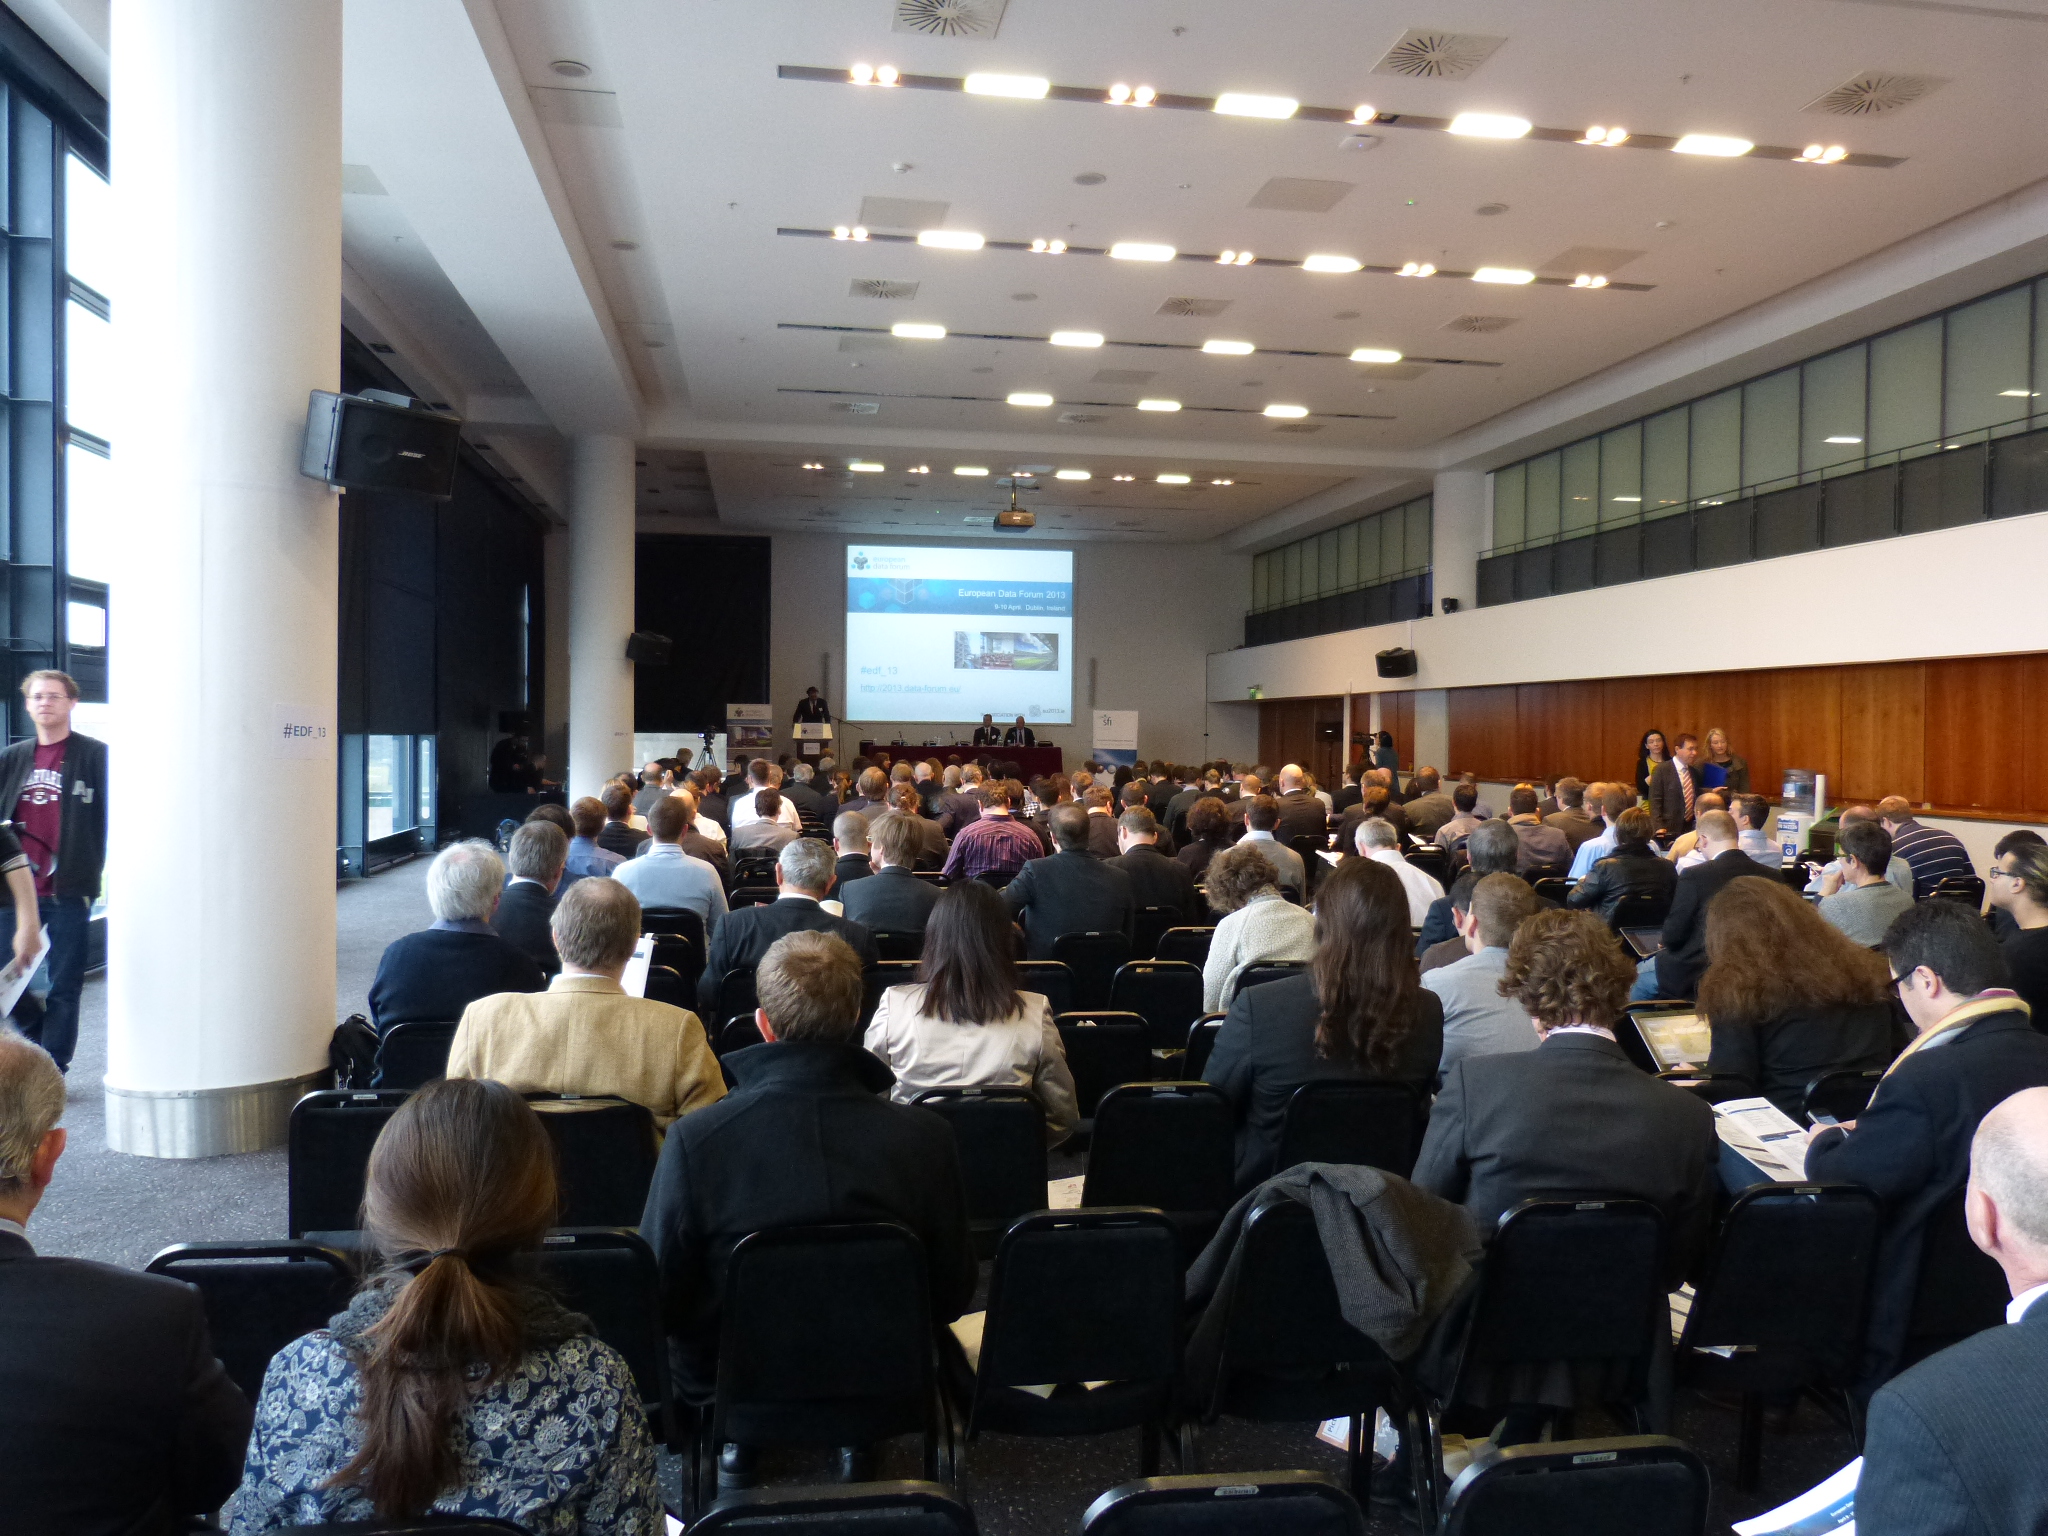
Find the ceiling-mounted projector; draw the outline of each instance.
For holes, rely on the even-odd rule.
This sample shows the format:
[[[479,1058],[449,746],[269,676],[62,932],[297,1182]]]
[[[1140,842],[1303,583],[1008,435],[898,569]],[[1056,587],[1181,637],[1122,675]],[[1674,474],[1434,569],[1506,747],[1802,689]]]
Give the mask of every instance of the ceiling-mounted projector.
[[[1036,518],[1032,510],[1016,507],[1012,507],[998,511],[993,522],[996,529],[1010,529],[1021,530],[1035,527]]]

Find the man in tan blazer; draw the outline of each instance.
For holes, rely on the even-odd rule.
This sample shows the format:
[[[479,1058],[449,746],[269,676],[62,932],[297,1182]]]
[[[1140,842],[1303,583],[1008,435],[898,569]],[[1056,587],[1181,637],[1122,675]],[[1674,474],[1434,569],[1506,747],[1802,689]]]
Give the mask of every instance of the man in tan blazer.
[[[722,1076],[697,1015],[670,1005],[627,995],[620,982],[639,935],[642,914],[634,894],[614,878],[594,877],[577,881],[560,899],[550,923],[563,968],[545,993],[500,993],[471,1002],[463,1013],[450,1050],[447,1077],[492,1078],[518,1090],[613,1096],[647,1106],[662,1133],[678,1118],[724,1097]]]

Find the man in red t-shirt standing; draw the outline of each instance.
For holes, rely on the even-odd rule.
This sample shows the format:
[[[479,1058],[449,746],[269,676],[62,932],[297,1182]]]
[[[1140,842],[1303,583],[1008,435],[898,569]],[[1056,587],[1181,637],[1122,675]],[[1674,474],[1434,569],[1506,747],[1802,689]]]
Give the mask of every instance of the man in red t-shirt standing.
[[[38,1004],[28,996],[16,1005],[12,1020],[29,1039],[37,1041],[65,1071],[73,1056],[87,957],[90,910],[101,889],[105,853],[107,750],[104,742],[71,731],[70,720],[79,696],[76,681],[59,670],[29,672],[20,685],[36,737],[12,743],[0,756],[0,813],[9,816],[32,868],[41,923],[49,932],[48,988]],[[0,909],[0,921],[13,928],[12,914]]]

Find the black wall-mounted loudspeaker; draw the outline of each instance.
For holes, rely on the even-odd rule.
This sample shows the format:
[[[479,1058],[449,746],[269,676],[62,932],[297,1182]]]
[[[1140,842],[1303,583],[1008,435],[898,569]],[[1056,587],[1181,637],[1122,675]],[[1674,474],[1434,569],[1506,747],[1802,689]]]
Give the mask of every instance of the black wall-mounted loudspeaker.
[[[302,446],[301,473],[338,488],[418,493],[440,501],[452,497],[461,421],[454,416],[418,408],[405,397],[378,390],[349,396],[314,390],[311,395]]]
[[[1395,648],[1376,653],[1376,664],[1378,676],[1385,678],[1413,677],[1417,672],[1417,657],[1413,650],[1402,648]]]
[[[626,647],[626,659],[638,665],[665,666],[671,662],[673,643],[669,637],[655,633],[635,631],[628,636]]]
[[[1460,599],[1455,597],[1445,597],[1440,600],[1441,611],[1446,615],[1454,614],[1460,611]]]

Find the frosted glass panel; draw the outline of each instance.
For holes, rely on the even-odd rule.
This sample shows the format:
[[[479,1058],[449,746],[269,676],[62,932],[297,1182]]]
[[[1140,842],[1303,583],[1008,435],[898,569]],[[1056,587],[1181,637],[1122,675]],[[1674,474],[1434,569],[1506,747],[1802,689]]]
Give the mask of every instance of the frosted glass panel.
[[[1789,368],[1743,387],[1742,486],[1752,486],[1796,476],[1799,472],[1799,370]]]
[[[1636,423],[1604,434],[1600,440],[1600,502],[1599,521],[1603,527],[1637,521],[1642,511],[1642,425]]]
[[[1335,591],[1338,585],[1337,576],[1337,533],[1333,530],[1320,535],[1314,546],[1317,568],[1314,589],[1317,593],[1326,595]]]
[[[1524,537],[1526,498],[1526,465],[1517,463],[1492,475],[1493,491],[1493,548],[1500,549],[1520,544]]]
[[[1357,523],[1350,523],[1337,530],[1337,583],[1340,589],[1347,589],[1359,585],[1358,564],[1359,528]]]
[[[1865,451],[1865,378],[1868,349],[1861,345],[1811,361],[1804,366],[1804,394],[1801,450],[1802,464],[1805,469],[1822,469],[1862,459]]]
[[[1644,516],[1648,517],[1679,508],[1688,498],[1689,408],[1681,407],[1651,418],[1644,423],[1642,491]]]
[[[1733,389],[1694,403],[1692,409],[1689,495],[1694,498],[1719,495],[1736,490],[1742,482],[1741,441],[1742,417],[1742,391]]]
[[[1433,502],[1426,498],[1408,504],[1406,511],[1406,534],[1404,546],[1405,569],[1419,571],[1433,565]]]
[[[1555,539],[1559,528],[1560,454],[1550,453],[1528,462],[1527,509],[1524,536],[1526,542],[1541,542]]]
[[[2029,372],[2030,290],[2021,287],[1951,312],[1947,318],[1945,373],[1945,434],[1954,435],[2023,418],[2030,413],[2031,391]]]
[[[1938,317],[1873,340],[1870,345],[1869,421],[1868,450],[1874,454],[1931,444],[1941,433],[1942,323]]]
[[[1565,536],[1589,530],[1597,524],[1599,512],[1600,452],[1598,440],[1586,440],[1567,446],[1562,455],[1561,531]]]

